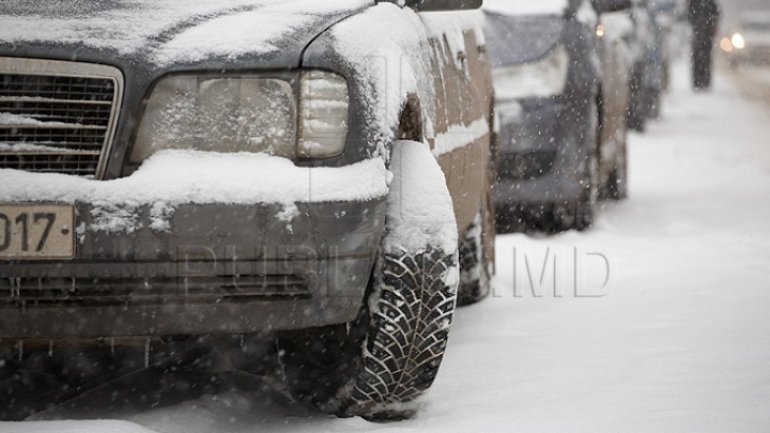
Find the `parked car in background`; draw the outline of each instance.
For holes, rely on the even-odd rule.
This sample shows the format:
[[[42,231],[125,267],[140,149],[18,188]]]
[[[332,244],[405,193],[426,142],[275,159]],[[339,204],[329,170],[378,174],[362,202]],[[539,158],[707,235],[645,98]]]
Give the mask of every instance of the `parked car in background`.
[[[432,385],[443,356],[458,294],[467,303],[488,294],[493,261],[489,163],[493,101],[490,69],[484,47],[481,12],[451,12],[479,7],[479,0],[425,0],[404,5],[375,1],[313,2],[293,0],[229,1],[117,0],[108,2],[0,3],[0,186],[0,349],[3,377],[35,350],[52,350],[64,342],[143,346],[148,366],[155,346],[180,338],[215,335],[222,341],[277,339],[280,359],[292,394],[323,411],[344,416],[395,418],[410,415],[412,402]],[[22,399],[1,393],[0,416],[23,417],[34,407],[20,407]],[[262,361],[239,349],[235,367],[248,370]]]
[[[661,97],[666,85],[667,52],[666,45],[667,30],[664,26],[669,22],[665,14],[670,13],[676,8],[676,3],[672,0],[637,0],[634,7],[629,10],[634,27],[633,45],[635,54],[631,85],[631,99],[629,107],[628,122],[630,128],[639,131],[644,131],[648,121],[657,118],[660,112]]]
[[[677,50],[677,28],[679,19],[684,13],[685,3],[680,0],[649,0],[649,6],[655,23],[656,35],[656,46],[655,58],[656,68],[661,80],[661,87],[664,92],[669,89],[671,77],[671,64]],[[660,100],[653,111],[656,118],[661,113]]]
[[[623,163],[625,142],[617,139],[616,134],[624,138],[627,97],[618,102],[618,95],[627,95],[626,67],[617,68],[615,64],[623,53],[613,44],[600,45],[597,35],[597,17],[594,6],[601,12],[620,8],[609,3],[581,1],[545,2],[513,2],[505,0],[487,0],[484,4],[487,40],[492,60],[499,122],[497,181],[493,188],[499,229],[514,230],[528,227],[549,230],[584,229],[591,225],[600,193],[618,180],[610,177],[618,173],[618,165]]]
[[[599,198],[617,200],[626,198],[628,194],[628,171],[627,156],[628,134],[628,113],[631,102],[631,88],[636,44],[634,27],[629,12],[632,2],[624,2],[620,5],[614,4],[614,8],[606,7],[599,17],[596,33],[599,37],[600,79],[599,102],[599,121],[598,134],[600,146],[598,154],[598,188]]]
[[[738,24],[738,28],[732,34],[721,39],[720,44],[720,48],[727,57],[729,64],[734,67],[750,64],[766,64],[770,63],[770,13],[765,11],[745,12],[741,17]]]

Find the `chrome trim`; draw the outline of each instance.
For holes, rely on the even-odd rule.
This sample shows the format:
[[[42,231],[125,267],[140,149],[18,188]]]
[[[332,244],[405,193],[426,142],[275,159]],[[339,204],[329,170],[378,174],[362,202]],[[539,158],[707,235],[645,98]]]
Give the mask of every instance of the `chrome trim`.
[[[98,64],[66,61],[7,57],[0,57],[0,74],[34,75],[81,78],[108,79],[114,82],[114,93],[109,120],[107,125],[95,175],[98,180],[104,177],[115,136],[118,114],[122,104],[125,82],[122,72],[117,68],[110,66]],[[5,101],[38,101],[50,103],[80,103],[85,101],[71,100],[60,100],[48,98],[6,97],[1,98]],[[107,105],[107,101],[87,101],[89,103],[100,105]],[[85,129],[98,129],[85,125],[80,125]],[[17,154],[24,152],[13,152]]]

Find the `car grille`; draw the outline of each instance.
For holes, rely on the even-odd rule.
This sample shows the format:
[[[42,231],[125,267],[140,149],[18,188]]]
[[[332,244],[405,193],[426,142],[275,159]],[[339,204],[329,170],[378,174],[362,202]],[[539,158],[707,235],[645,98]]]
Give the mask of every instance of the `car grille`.
[[[28,59],[0,58],[0,167],[35,172],[52,172],[94,177],[102,176],[113,134],[123,86],[122,75],[117,69],[101,65]]]
[[[0,305],[9,303],[25,308],[30,308],[49,305],[76,305],[91,306],[165,304],[185,303],[190,304],[248,301],[259,299],[303,298],[310,296],[309,283],[306,277],[298,275],[221,275],[209,277],[146,278],[0,278]]]

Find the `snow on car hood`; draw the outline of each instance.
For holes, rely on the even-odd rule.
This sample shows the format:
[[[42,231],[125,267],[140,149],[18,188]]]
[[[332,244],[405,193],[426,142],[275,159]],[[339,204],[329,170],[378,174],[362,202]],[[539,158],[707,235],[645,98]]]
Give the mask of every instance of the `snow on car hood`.
[[[212,57],[236,58],[241,55],[267,53],[293,48],[300,52],[313,37],[336,21],[366,6],[373,4],[373,0],[337,0],[330,2],[311,0],[112,0],[97,1],[64,0],[3,0],[0,4],[0,42],[16,45],[21,43],[70,44],[117,51],[120,55],[140,55],[160,65],[176,62],[193,62]]]

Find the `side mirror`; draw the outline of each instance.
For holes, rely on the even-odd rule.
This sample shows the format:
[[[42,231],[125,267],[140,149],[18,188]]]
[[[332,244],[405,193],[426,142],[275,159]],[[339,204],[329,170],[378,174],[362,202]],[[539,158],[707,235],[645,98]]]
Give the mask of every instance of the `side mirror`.
[[[613,12],[630,9],[632,8],[634,4],[633,0],[591,0],[594,7],[599,14],[604,13]]]
[[[478,9],[482,6],[483,0],[406,0],[406,6],[418,12],[445,11],[470,10]]]

